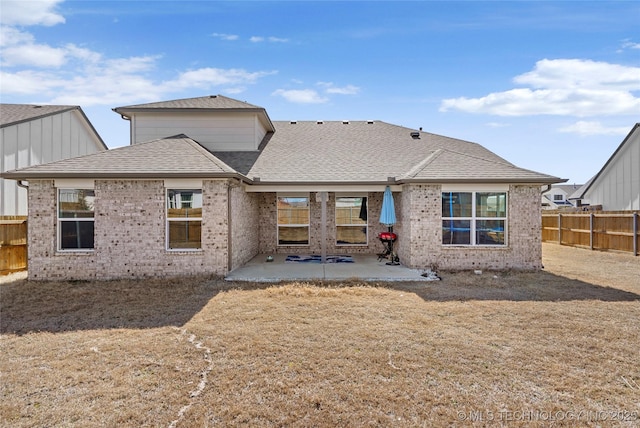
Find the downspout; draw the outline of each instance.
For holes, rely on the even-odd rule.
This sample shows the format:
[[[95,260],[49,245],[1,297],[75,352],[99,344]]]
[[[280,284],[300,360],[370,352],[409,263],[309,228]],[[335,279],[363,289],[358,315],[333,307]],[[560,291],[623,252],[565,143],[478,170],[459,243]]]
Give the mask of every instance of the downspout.
[[[227,273],[231,272],[232,268],[233,261],[232,254],[232,219],[231,196],[231,180],[227,180],[227,221],[228,225],[227,244],[227,250],[228,256],[227,265]]]
[[[20,187],[28,190],[29,186],[28,187],[28,182],[27,180],[27,184],[23,184],[23,181],[25,180],[17,180],[16,184]]]

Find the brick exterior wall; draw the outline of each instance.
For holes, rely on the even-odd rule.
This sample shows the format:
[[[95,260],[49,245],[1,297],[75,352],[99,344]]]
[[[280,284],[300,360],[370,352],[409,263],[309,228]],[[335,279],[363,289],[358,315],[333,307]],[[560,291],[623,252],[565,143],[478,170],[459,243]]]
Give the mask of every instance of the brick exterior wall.
[[[202,251],[166,251],[165,189],[163,180],[95,180],[95,250],[88,252],[57,252],[56,191],[53,180],[30,180],[29,197],[29,279],[34,280],[77,280],[180,276],[189,275],[222,275],[242,265],[259,253],[319,254],[321,250],[321,203],[314,192],[310,193],[310,246],[277,246],[277,214],[276,193],[248,193],[234,180],[203,180]],[[507,269],[535,270],[541,268],[541,218],[538,186],[510,185],[508,199],[508,245],[504,247],[446,247],[441,244],[441,185],[404,185],[401,193],[393,193],[399,223],[393,229],[400,236],[395,247],[402,264],[414,268],[436,267],[445,270],[488,269],[502,270]],[[339,246],[335,244],[335,194],[329,192],[327,206],[327,254],[347,254],[352,253],[375,254],[383,251],[383,246],[376,237],[378,233],[387,229],[379,221],[383,193],[368,193],[369,238],[367,246]]]
[[[163,180],[95,180],[95,234],[94,251],[84,252],[57,252],[56,229],[56,192],[53,181],[31,180],[29,192],[29,278],[33,280],[62,279],[66,280],[135,278],[195,275],[224,275],[228,266],[227,180],[203,180],[202,251],[166,251],[165,190]]]
[[[232,255],[231,270],[238,268],[246,263],[259,253],[260,241],[260,199],[263,194],[257,193],[249,193],[245,192],[242,186],[238,184],[231,185],[231,211],[233,214],[231,218],[231,251]]]
[[[403,208],[401,216],[406,224],[403,239],[399,244],[398,252],[402,263],[413,268],[427,268],[434,267],[445,270],[461,270],[478,269],[501,270],[513,269],[518,270],[541,270],[541,216],[539,200],[540,190],[539,186],[521,185],[513,185],[509,186],[507,222],[508,234],[506,247],[451,247],[442,245],[441,214],[441,185],[404,185],[402,194]]]

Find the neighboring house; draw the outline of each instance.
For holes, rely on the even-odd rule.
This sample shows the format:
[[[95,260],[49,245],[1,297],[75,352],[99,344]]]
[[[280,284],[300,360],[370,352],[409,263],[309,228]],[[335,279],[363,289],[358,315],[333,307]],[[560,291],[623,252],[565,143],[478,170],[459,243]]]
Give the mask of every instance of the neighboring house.
[[[519,168],[477,144],[376,121],[272,121],[264,108],[221,96],[205,97],[115,108],[131,125],[132,145],[100,153],[4,173],[5,178],[29,180],[29,278],[81,279],[194,275],[224,275],[260,254],[318,254],[379,253],[384,249],[376,234],[387,229],[378,222],[386,186],[393,191],[398,222],[393,230],[399,235],[395,247],[402,263],[412,268],[467,269],[541,269],[541,186],[564,181],[559,178]]]
[[[547,186],[543,187],[542,200],[542,208],[547,210],[554,209],[560,209],[575,208],[575,201],[570,200],[569,197],[583,185],[574,184],[572,185],[560,184],[562,185],[553,185],[546,190]]]
[[[636,123],[627,136],[598,173],[583,186],[570,196],[570,200],[576,200],[578,206],[600,206],[605,211],[640,210],[640,123]]]
[[[8,104],[0,104],[0,159],[2,172],[97,152],[108,149],[79,106]],[[27,189],[20,187],[16,181],[0,178],[0,216],[27,216]]]

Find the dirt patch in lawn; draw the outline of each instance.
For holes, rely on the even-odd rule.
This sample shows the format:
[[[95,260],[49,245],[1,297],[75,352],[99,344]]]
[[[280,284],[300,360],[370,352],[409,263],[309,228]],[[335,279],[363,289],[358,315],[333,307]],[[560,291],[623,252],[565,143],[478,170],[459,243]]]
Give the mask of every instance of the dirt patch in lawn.
[[[598,253],[544,244],[544,273],[444,274],[443,281],[424,284],[280,284],[275,286],[230,284],[210,279],[60,284],[19,281],[1,285],[1,395],[0,420],[11,426],[400,426],[636,426],[640,421],[640,291],[635,280],[640,259],[621,254]],[[615,268],[608,274],[601,262]]]

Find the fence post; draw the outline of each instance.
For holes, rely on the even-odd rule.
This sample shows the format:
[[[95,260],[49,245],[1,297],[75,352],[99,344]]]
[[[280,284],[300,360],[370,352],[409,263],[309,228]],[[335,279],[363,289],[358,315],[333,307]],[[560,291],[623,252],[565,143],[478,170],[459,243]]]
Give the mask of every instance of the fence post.
[[[594,248],[593,244],[594,236],[594,214],[592,213],[590,213],[590,250],[593,250]]]
[[[562,245],[562,224],[561,220],[562,216],[559,212],[558,217],[558,241],[559,245]]]
[[[638,243],[637,245],[638,238],[637,240],[638,234],[638,213],[634,211],[633,216],[633,252],[634,256],[638,256]]]

